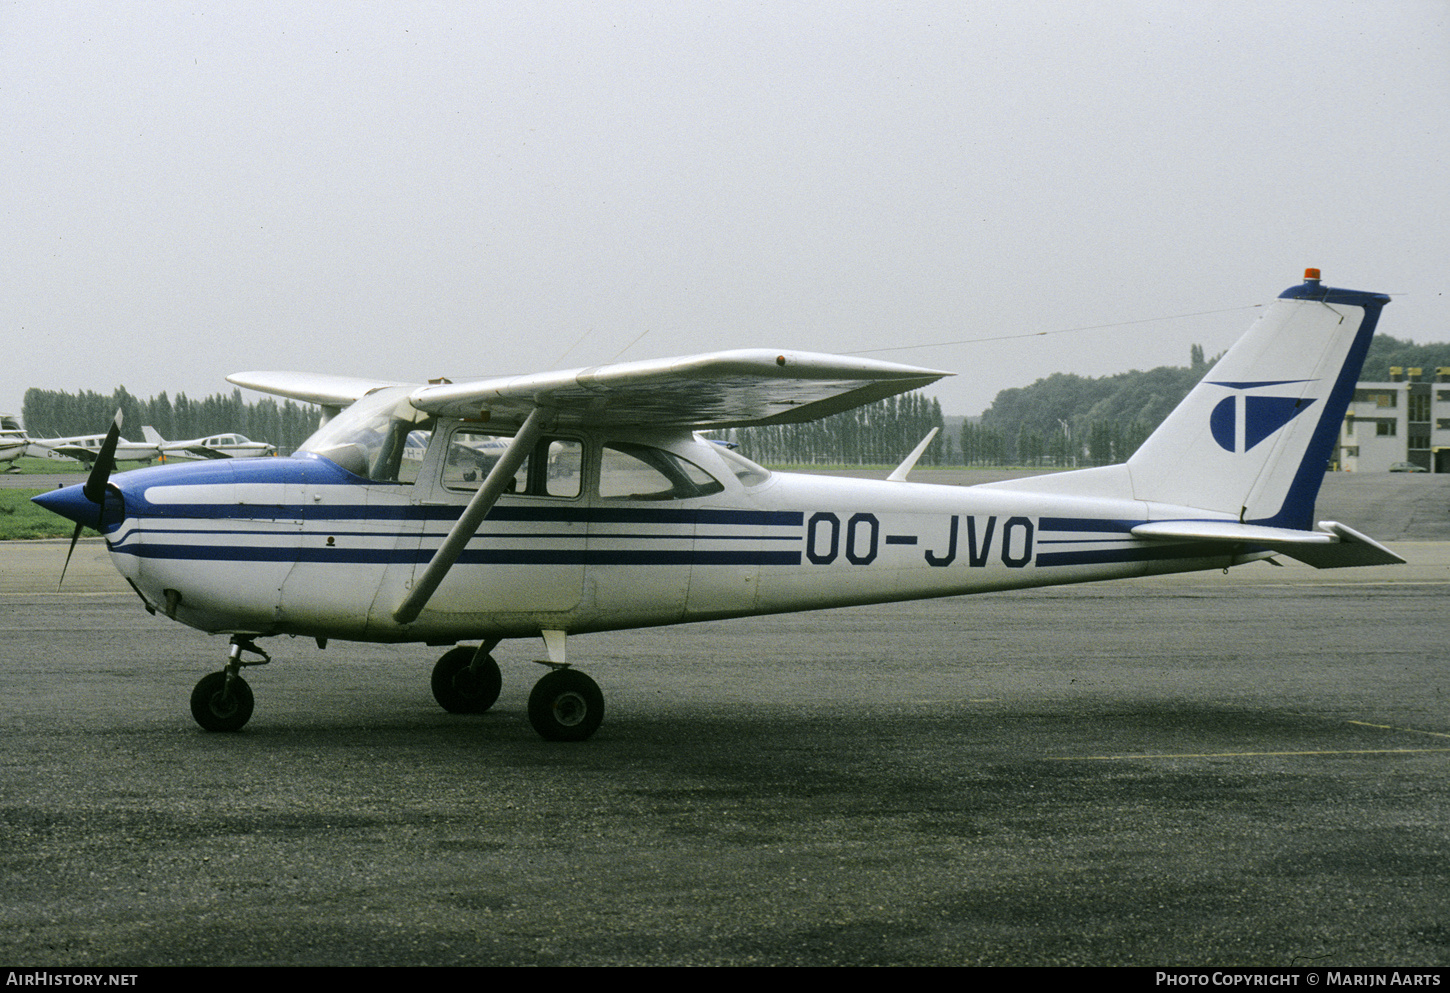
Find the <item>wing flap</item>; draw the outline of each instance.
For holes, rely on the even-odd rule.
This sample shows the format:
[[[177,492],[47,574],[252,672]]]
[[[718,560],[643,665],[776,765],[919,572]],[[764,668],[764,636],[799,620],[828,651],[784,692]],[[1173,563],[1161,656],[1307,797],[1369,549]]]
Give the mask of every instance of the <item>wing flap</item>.
[[[1326,521],[1319,523],[1320,531],[1308,531],[1242,524],[1231,521],[1169,521],[1142,524],[1131,529],[1135,537],[1153,540],[1192,540],[1254,545],[1281,553],[1319,569],[1361,566],[1402,564],[1404,559],[1380,543],[1338,522]]]

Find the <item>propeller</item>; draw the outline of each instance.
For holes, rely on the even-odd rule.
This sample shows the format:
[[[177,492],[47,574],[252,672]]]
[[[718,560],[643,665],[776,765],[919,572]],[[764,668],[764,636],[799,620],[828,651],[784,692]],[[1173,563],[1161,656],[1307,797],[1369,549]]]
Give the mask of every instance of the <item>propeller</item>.
[[[95,528],[99,530],[103,523],[104,503],[108,481],[115,466],[114,455],[119,442],[123,420],[123,413],[119,408],[81,491],[86,499],[97,505]],[[85,524],[78,520],[74,529],[58,586],[62,585],[70,561]]]

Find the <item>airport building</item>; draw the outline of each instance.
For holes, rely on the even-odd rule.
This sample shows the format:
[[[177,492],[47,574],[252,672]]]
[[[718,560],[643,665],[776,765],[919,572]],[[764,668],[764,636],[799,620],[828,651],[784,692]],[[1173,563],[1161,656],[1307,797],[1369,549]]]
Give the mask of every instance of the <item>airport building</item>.
[[[1389,382],[1359,382],[1341,428],[1336,468],[1346,471],[1373,472],[1407,471],[1406,464],[1431,472],[1450,473],[1450,367],[1436,368],[1432,377],[1425,377],[1421,368],[1391,367]]]

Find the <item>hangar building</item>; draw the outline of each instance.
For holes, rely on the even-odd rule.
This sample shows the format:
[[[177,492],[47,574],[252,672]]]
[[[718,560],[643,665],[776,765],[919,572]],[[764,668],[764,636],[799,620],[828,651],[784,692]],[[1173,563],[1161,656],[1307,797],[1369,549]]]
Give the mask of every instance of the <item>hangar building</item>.
[[[1337,467],[1343,471],[1390,472],[1392,466],[1408,463],[1430,472],[1450,473],[1450,367],[1435,368],[1433,380],[1426,379],[1421,368],[1391,367],[1389,382],[1359,382],[1340,430]]]

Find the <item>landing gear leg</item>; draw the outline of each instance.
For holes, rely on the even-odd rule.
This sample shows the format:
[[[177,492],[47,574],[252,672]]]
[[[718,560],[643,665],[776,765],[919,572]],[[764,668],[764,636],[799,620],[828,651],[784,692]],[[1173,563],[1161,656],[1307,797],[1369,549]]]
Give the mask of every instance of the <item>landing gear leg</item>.
[[[209,731],[236,731],[243,727],[251,717],[254,707],[254,698],[251,688],[240,675],[240,669],[246,665],[260,665],[271,661],[270,656],[256,646],[252,639],[244,636],[232,636],[230,643],[227,663],[223,670],[204,677],[198,682],[191,696],[190,704],[193,717],[202,728]],[[241,657],[244,650],[260,656],[260,661],[246,661]]]

